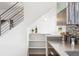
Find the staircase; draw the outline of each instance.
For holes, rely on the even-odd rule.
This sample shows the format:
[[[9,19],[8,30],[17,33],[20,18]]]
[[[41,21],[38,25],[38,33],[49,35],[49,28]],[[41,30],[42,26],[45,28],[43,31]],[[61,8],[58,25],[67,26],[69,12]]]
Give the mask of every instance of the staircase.
[[[8,31],[9,30],[10,30],[16,26],[24,20],[24,14],[23,9],[24,11],[24,7],[22,3],[23,2],[17,2],[15,3],[1,14],[0,15],[0,35],[1,35]]]

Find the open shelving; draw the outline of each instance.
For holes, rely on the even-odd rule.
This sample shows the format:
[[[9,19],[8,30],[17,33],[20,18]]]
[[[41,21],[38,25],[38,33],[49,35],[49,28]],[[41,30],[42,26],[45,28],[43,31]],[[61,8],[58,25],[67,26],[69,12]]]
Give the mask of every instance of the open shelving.
[[[47,48],[46,44],[47,40],[46,42],[46,38],[45,34],[29,34],[29,49],[28,47],[29,51],[28,49],[29,56],[46,56],[46,46]]]

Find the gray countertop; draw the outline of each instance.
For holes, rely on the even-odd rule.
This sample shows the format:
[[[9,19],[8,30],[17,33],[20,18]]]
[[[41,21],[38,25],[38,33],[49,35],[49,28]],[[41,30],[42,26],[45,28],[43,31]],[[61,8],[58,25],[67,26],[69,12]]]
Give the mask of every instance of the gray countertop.
[[[48,43],[55,49],[60,56],[70,56],[65,52],[68,51],[79,51],[79,44],[74,45],[69,43],[70,42],[66,42],[58,39],[54,39],[50,40],[48,38]],[[48,35],[48,37],[49,37],[49,36]]]

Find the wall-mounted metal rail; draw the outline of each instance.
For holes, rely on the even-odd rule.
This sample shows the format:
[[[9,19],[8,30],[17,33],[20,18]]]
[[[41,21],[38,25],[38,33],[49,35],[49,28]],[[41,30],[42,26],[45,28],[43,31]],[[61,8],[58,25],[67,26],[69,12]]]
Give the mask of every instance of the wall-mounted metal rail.
[[[24,11],[23,13],[24,9],[22,2],[16,2],[15,4],[6,10],[1,14],[0,15],[0,35],[1,35],[10,29],[10,30],[14,27],[21,22],[22,22],[22,21],[24,18]]]

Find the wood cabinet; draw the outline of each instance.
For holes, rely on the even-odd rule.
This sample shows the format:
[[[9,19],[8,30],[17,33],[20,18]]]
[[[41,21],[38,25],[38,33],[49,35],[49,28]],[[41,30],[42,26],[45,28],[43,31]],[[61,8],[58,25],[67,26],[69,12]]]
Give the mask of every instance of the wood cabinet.
[[[57,26],[65,26],[67,21],[66,22],[67,18],[67,2],[58,2],[57,5]]]
[[[66,24],[79,24],[79,3],[77,2],[69,2],[68,5],[68,23]]]
[[[66,8],[65,8],[57,14],[57,25],[66,25],[66,21],[67,19],[66,14],[67,16]]]
[[[75,24],[75,19],[74,21],[75,17],[75,15],[74,17],[75,13],[74,10],[75,12],[74,7],[74,2],[70,3],[72,2],[68,3],[68,24]]]
[[[67,5],[67,6],[61,9],[62,10],[58,12],[57,15],[57,25],[75,25],[79,24],[79,2],[69,2],[65,4]],[[58,5],[57,4],[57,6],[58,6]]]

